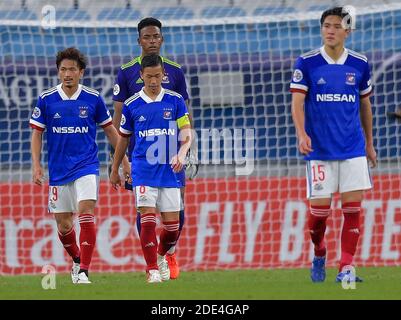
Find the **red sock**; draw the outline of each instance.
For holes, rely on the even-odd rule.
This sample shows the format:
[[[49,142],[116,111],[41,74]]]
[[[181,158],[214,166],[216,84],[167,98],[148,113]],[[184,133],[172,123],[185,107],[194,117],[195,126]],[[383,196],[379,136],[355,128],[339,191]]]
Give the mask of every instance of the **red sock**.
[[[330,213],[330,205],[321,206],[311,205],[310,209],[310,213],[308,223],[309,230],[312,241],[314,245],[314,253],[316,257],[322,257],[326,255],[326,248],[324,240],[324,235],[326,228],[326,221]]]
[[[79,223],[81,228],[79,240],[80,240],[81,255],[81,259],[80,268],[85,270],[89,270],[89,266],[91,261],[96,241],[96,231],[94,219],[94,216],[90,214],[80,214],[79,217]]]
[[[72,227],[67,233],[63,234],[62,235],[59,231],[58,234],[59,238],[68,254],[70,255],[72,259],[76,259],[80,256],[79,247],[77,246],[76,239],[76,234],[74,228]]]
[[[360,225],[359,220],[361,209],[361,202],[351,202],[342,204],[342,209],[344,217],[344,220],[341,237],[341,257],[339,270],[340,272],[345,265],[351,265],[355,254],[359,237],[359,229]]]
[[[160,235],[160,242],[158,248],[158,254],[164,256],[166,253],[171,247],[171,246],[175,245],[179,234],[179,222],[178,220],[176,221],[168,221],[164,222],[164,227]]]
[[[148,214],[141,214],[141,228],[140,237],[143,254],[147,265],[146,271],[152,270],[154,269],[158,270],[157,259],[157,249],[156,226],[156,213],[150,213]]]

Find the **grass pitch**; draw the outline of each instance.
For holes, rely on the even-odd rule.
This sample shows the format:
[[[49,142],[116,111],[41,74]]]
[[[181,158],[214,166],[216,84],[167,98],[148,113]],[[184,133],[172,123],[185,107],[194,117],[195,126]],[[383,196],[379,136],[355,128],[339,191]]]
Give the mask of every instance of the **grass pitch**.
[[[308,269],[260,270],[182,272],[179,279],[157,284],[146,284],[144,273],[90,273],[91,285],[72,285],[69,274],[58,274],[56,278],[56,289],[44,290],[41,285],[43,275],[25,276],[0,276],[0,300],[9,299],[48,299],[103,300],[107,299],[130,300],[273,300],[277,299],[306,300],[318,300],[339,299],[343,300],[364,299],[372,299],[401,300],[401,267],[378,267],[364,268],[357,268],[358,274],[364,279],[364,283],[357,283],[355,289],[344,290],[340,284],[334,282],[337,270],[333,268],[327,270],[327,275],[325,283],[311,283]]]

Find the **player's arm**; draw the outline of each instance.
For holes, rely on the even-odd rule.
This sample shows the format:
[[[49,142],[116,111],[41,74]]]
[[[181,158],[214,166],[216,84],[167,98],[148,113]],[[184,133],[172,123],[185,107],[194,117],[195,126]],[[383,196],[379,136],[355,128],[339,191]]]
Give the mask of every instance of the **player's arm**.
[[[372,109],[370,100],[368,95],[361,98],[360,101],[360,113],[361,123],[364,131],[366,143],[366,149],[367,157],[370,162],[372,167],[375,167],[377,164],[377,157],[376,152],[374,148],[373,142],[372,115]]]
[[[129,137],[127,136],[119,136],[117,142],[115,146],[114,160],[111,169],[110,177],[110,181],[114,188],[114,189],[118,189],[119,186],[121,186],[121,178],[120,178],[118,170],[123,158],[127,156],[125,155],[128,145],[129,141]]]
[[[299,151],[303,154],[307,154],[313,151],[312,147],[312,143],[310,138],[307,134],[305,130],[305,117],[304,108],[305,94],[300,92],[292,92],[292,102],[291,107],[292,117],[296,130],[298,141],[298,145]]]
[[[122,110],[123,102],[118,101],[114,101],[114,106],[113,121],[113,125],[118,131],[120,127],[121,118],[122,114]]]
[[[116,129],[113,125],[109,125],[109,126],[103,128],[106,136],[107,136],[109,142],[112,146],[115,149],[119,139],[119,134],[118,134]],[[121,159],[119,163],[123,162],[122,163],[123,167],[123,174],[126,179],[130,180],[131,170],[130,164],[126,155],[124,154],[123,158]]]
[[[187,114],[177,120],[178,126],[180,130],[179,137],[180,144],[180,148],[177,155],[174,156],[171,161],[171,166],[174,172],[178,172],[182,170],[185,163],[187,153],[190,148],[192,141],[192,131],[191,126],[189,120],[188,114]]]
[[[42,145],[42,141],[43,131],[38,130],[33,128],[32,132],[31,141],[31,145],[32,167],[32,178],[34,183],[41,186],[43,183],[44,172],[40,162]]]

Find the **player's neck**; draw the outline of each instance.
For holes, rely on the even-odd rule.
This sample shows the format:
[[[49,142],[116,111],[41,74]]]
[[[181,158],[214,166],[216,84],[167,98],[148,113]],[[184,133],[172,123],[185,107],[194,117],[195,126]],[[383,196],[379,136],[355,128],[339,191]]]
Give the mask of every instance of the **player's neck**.
[[[68,98],[71,98],[77,91],[79,87],[79,85],[72,87],[67,87],[63,85],[62,84],[61,88],[64,92]]]
[[[154,93],[150,90],[148,90],[145,86],[144,88],[144,92],[148,97],[154,101],[156,100],[156,99],[159,95],[161,91],[161,88],[159,88],[159,90]]]
[[[324,44],[324,49],[328,56],[335,61],[337,61],[342,55],[344,51],[345,50],[343,45],[340,45],[333,47],[325,45]]]

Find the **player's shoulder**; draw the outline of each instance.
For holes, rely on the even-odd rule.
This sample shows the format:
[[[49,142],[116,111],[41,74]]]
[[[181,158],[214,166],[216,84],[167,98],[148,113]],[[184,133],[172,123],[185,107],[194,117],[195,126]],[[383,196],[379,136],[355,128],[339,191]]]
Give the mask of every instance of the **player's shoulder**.
[[[91,95],[96,96],[94,97],[99,97],[100,94],[99,91],[96,90],[92,88],[82,85],[82,91],[83,91],[88,94]]]
[[[136,64],[140,64],[140,57],[137,57],[133,59],[127,63],[126,63],[122,65],[121,66],[121,70],[125,70],[124,71],[136,65]]]
[[[162,57],[162,60],[164,64],[171,66],[178,69],[181,69],[181,65],[165,57]]]
[[[305,60],[310,59],[319,55],[320,55],[321,52],[319,48],[317,49],[315,49],[307,52],[300,55],[300,59]]]
[[[140,97],[140,93],[138,92],[136,93],[132,96],[128,98],[128,99],[124,101],[124,104],[127,106],[133,106],[135,103],[136,100],[137,102]]]
[[[183,95],[181,95],[178,93],[174,91],[167,89],[164,88],[165,94],[165,95],[173,97],[180,99],[184,98],[181,96]]]
[[[54,87],[47,89],[42,92],[41,91],[40,97],[41,99],[45,99],[47,97],[57,93],[58,91],[57,86],[54,86]]]
[[[367,57],[364,55],[355,51],[348,49],[346,50],[348,50],[348,54],[352,57],[356,59],[364,62],[367,63],[368,61]]]

